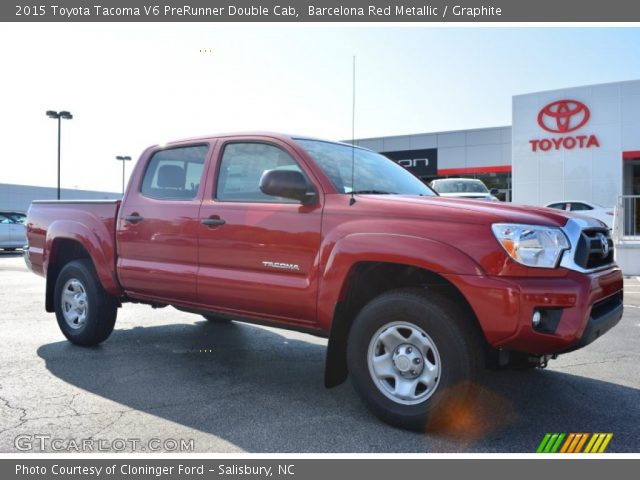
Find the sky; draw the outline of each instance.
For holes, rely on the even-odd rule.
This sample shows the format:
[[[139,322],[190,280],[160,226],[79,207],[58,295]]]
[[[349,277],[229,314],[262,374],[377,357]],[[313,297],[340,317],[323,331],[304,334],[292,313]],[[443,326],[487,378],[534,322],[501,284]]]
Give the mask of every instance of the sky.
[[[511,96],[531,92],[640,78],[640,28],[535,27],[483,27],[305,26],[205,24],[3,24],[0,34],[0,102],[4,114],[0,118],[3,157],[0,170],[0,183],[56,186],[57,122],[46,117],[45,110],[69,110],[75,117],[62,123],[62,187],[118,192],[121,188],[121,163],[115,160],[115,155],[130,155],[135,161],[145,147],[182,138],[223,132],[263,130],[308,135],[336,140],[351,138],[352,82],[352,57],[356,55],[356,98],[355,137],[360,138],[511,125]],[[128,177],[133,162],[126,165]]]

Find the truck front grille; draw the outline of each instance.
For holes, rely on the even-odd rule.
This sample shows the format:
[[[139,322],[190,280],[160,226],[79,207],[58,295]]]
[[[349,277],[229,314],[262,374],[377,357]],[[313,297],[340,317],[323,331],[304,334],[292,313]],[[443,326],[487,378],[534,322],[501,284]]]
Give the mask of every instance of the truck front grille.
[[[604,228],[589,228],[582,231],[578,241],[574,260],[577,265],[588,270],[598,268],[612,264],[614,261],[614,245],[608,229]]]

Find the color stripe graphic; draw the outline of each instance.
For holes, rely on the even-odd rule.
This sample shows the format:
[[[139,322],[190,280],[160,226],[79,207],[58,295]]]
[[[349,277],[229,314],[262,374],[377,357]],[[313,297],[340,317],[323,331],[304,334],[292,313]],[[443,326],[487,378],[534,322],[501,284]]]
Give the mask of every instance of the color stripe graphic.
[[[559,453],[563,454],[578,453],[604,453],[614,435],[611,433],[568,433],[548,433],[545,434],[535,453]]]

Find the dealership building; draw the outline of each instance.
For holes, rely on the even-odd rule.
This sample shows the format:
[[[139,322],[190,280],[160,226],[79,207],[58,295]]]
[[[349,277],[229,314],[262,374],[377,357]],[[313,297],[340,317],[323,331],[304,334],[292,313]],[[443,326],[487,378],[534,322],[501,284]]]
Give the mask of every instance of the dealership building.
[[[640,80],[635,80],[516,95],[512,99],[512,126],[362,139],[355,141],[358,145],[380,152],[395,160],[425,180],[447,177],[480,178],[490,189],[498,188],[501,199],[518,203],[539,206],[561,201],[586,201],[617,209],[614,235],[618,249],[618,261],[626,272],[640,275]]]
[[[358,145],[381,152],[405,166],[425,180],[455,176],[480,178],[491,188],[499,188],[505,200],[532,205],[542,205],[561,200],[583,200],[614,207],[620,194],[640,194],[640,80],[626,82],[562,89],[514,96],[512,100],[512,126],[362,139],[355,141]]]

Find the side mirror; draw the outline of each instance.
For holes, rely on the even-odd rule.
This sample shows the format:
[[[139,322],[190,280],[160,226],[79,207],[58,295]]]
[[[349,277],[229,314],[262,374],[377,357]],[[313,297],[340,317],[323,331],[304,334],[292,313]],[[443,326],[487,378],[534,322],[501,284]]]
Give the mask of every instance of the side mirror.
[[[495,196],[499,194],[499,189],[495,188],[493,188],[490,190],[490,194]]]
[[[262,192],[267,195],[282,197],[297,200],[306,205],[313,203],[316,198],[316,194],[308,184],[306,179],[299,171],[287,170],[268,170],[263,173],[259,183],[259,187]]]

